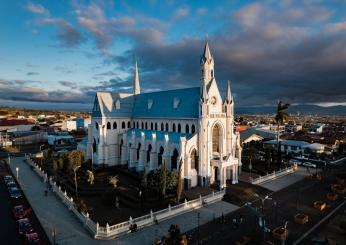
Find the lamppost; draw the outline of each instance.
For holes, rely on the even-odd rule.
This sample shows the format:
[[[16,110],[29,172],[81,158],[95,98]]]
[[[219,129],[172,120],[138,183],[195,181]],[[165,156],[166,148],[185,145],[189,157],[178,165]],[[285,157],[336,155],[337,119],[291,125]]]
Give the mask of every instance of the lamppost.
[[[268,195],[263,198],[259,197],[261,196],[256,193],[254,193],[255,196],[260,198],[262,205],[261,209],[262,211],[263,216],[264,214],[264,204],[265,200],[272,200],[272,198]]]
[[[74,169],[74,174],[75,184],[75,188],[76,198],[78,199],[77,183],[76,171],[79,170],[77,169],[81,167],[82,166],[78,165],[80,166],[76,166]]]
[[[91,164],[92,174],[93,172],[93,154],[94,152],[93,145],[90,145],[91,151]]]
[[[11,161],[10,154],[8,152],[8,165],[10,165]]]
[[[19,167],[16,167],[16,177],[18,181],[18,177]]]
[[[199,236],[200,222],[200,212],[198,212],[197,215],[197,230],[198,228],[197,235],[197,245],[199,245]]]

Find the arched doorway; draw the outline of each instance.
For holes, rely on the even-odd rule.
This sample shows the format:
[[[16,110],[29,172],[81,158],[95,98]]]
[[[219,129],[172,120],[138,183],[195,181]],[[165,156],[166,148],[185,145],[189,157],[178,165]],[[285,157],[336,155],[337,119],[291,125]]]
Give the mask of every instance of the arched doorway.
[[[220,126],[217,124],[213,127],[212,132],[212,150],[213,154],[215,153],[219,153],[220,155],[221,141],[222,134]]]
[[[172,171],[173,169],[177,169],[177,163],[179,154],[177,149],[174,149],[173,154],[171,157],[171,167]]]
[[[164,148],[161,146],[158,153],[158,166],[161,166],[162,164],[162,156],[164,152]]]

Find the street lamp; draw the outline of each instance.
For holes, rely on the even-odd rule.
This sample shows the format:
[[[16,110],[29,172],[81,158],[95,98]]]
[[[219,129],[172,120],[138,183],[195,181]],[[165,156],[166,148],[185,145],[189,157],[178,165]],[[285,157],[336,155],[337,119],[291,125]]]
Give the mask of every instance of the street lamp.
[[[81,165],[77,166],[74,168],[74,172],[75,184],[75,188],[76,198],[78,199],[77,184],[76,172],[78,169],[78,168],[82,167],[80,166]]]
[[[19,167],[16,167],[16,177],[18,180],[18,177]]]
[[[264,214],[264,204],[265,200],[272,200],[272,198],[268,195],[263,198],[260,197],[261,196],[256,193],[254,193],[254,197],[255,196],[260,198],[262,204],[261,211],[262,209],[262,214]]]

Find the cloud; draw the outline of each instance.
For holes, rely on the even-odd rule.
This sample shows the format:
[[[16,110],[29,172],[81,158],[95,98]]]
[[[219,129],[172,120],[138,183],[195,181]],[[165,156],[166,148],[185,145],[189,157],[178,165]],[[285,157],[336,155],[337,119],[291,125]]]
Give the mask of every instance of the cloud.
[[[72,89],[76,89],[77,88],[77,84],[75,82],[67,81],[59,81],[59,82],[62,86],[67,87]]]
[[[35,4],[31,2],[28,2],[26,6],[25,4],[25,9],[26,9],[30,12],[36,14],[47,14],[48,16],[49,12],[49,11],[41,5],[39,4]]]
[[[188,16],[189,16],[190,11],[189,8],[185,7],[180,8],[176,9],[176,10],[173,14],[172,18],[175,20],[184,18]]]
[[[3,100],[26,101],[37,102],[48,102],[71,103],[90,102],[92,98],[78,91],[65,90],[49,91],[39,87],[32,86],[33,81],[14,81],[10,80],[0,79],[0,98]]]
[[[42,18],[37,21],[38,24],[43,25],[53,25],[59,28],[59,32],[57,36],[57,37],[60,42],[61,46],[66,47],[76,47],[80,45],[81,43],[85,41],[85,39],[79,31],[75,28],[68,22],[63,19],[55,18]]]
[[[346,31],[346,21],[342,21],[344,22],[329,23],[325,25],[323,29],[328,32],[335,33],[339,32]]]
[[[27,72],[26,75],[31,76],[38,75],[41,73],[35,72]]]

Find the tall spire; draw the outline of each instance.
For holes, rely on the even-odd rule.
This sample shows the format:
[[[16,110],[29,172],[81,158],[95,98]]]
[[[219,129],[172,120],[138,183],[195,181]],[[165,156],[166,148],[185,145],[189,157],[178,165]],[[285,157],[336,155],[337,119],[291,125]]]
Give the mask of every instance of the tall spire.
[[[208,38],[206,38],[206,41],[203,54],[201,59],[201,63],[206,63],[204,62],[209,61],[213,58],[212,57],[209,46],[208,42]]]
[[[232,100],[231,91],[230,84],[230,80],[228,80],[227,83],[226,98],[226,103],[230,103]]]
[[[136,59],[135,64],[134,76],[133,87],[133,91],[134,95],[140,94],[140,90],[139,77],[138,72],[137,61]]]

